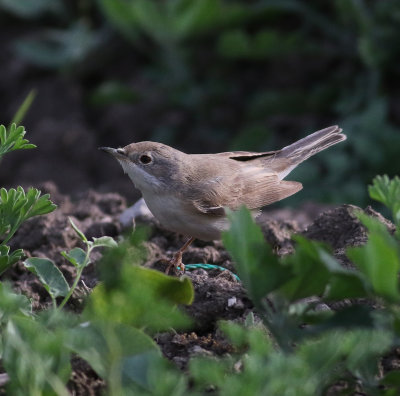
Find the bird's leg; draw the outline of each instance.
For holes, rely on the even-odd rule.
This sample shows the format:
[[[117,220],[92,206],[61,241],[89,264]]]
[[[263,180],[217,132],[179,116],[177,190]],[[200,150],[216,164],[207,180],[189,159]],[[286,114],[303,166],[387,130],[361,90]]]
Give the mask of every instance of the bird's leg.
[[[167,275],[173,266],[176,269],[180,268],[183,272],[185,267],[183,263],[182,262],[182,257],[183,253],[187,248],[194,240],[195,238],[192,237],[188,239],[188,241],[173,255],[173,259],[169,260],[167,270],[166,268],[165,272]]]

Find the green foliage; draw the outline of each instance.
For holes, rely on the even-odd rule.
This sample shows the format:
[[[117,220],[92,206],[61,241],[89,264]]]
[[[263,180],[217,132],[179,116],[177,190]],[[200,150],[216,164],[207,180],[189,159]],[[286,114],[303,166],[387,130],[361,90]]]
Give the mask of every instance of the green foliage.
[[[398,282],[400,247],[398,242],[379,221],[362,214],[356,214],[370,232],[368,242],[363,246],[348,249],[346,253],[358,270],[346,269],[339,264],[324,245],[296,236],[296,250],[294,254],[283,258],[274,257],[270,249],[263,247],[261,230],[254,223],[248,210],[243,208],[237,212],[230,213],[231,229],[223,237],[225,245],[237,262],[237,271],[256,307],[264,326],[242,328],[235,324],[223,324],[223,329],[240,351],[247,347],[247,358],[240,357],[243,366],[238,376],[232,376],[238,360],[226,360],[221,366],[217,374],[211,375],[209,361],[193,362],[193,374],[200,388],[212,383],[220,388],[220,394],[242,394],[246,385],[255,394],[295,394],[297,389],[302,389],[304,395],[319,395],[340,379],[352,384],[349,389],[355,389],[354,377],[370,394],[378,394],[378,359],[395,345],[399,330],[399,287]],[[323,305],[342,300],[366,297],[379,302],[381,308],[375,311],[367,305],[358,304],[333,310],[318,309],[318,304]],[[395,382],[395,374],[389,376],[386,383]],[[212,382],[207,381],[207,373],[213,378]],[[278,351],[271,346],[278,345]]]
[[[218,394],[225,395],[259,394],[278,395],[293,395],[312,396],[325,394],[326,389],[340,379],[349,378],[349,372],[355,372],[372,380],[377,371],[376,361],[379,356],[387,351],[391,342],[390,334],[379,330],[361,330],[328,332],[317,339],[309,339],[300,345],[292,354],[286,355],[274,349],[265,331],[259,327],[246,328],[230,323],[222,323],[223,330],[238,349],[247,344],[246,356],[241,357],[227,358],[219,362],[204,358],[191,360],[190,369],[193,376],[196,388],[200,391],[211,384],[218,387]],[[348,386],[350,392],[355,390],[355,383]]]
[[[400,247],[398,241],[393,237],[389,233],[385,226],[379,222],[364,215],[360,215],[360,218],[369,231],[369,236],[368,241],[365,246],[348,249],[347,255],[367,278],[371,283],[375,295],[380,296],[390,301],[396,302],[400,302],[400,297],[399,286],[397,277],[400,269]]]
[[[21,123],[32,104],[36,96],[36,92],[35,90],[31,90],[18,109],[13,118],[11,124],[11,128],[13,123],[17,125]],[[36,147],[33,144],[31,148]],[[30,148],[28,147],[22,147],[25,148]]]
[[[69,395],[64,385],[69,378],[71,372],[69,351],[63,345],[64,338],[62,333],[55,331],[51,332],[38,322],[28,318],[16,317],[8,321],[4,330],[3,339],[3,364],[10,378],[7,388],[8,393],[15,395],[39,395],[43,394],[56,395]]]
[[[293,254],[283,258],[276,257],[264,241],[260,228],[255,224],[249,211],[244,208],[230,213],[231,229],[223,235],[224,243],[237,263],[237,271],[261,321],[251,312],[243,323],[221,322],[219,327],[232,344],[233,352],[218,358],[195,357],[191,359],[187,372],[183,373],[165,359],[152,337],[160,332],[185,329],[191,322],[178,307],[182,304],[190,304],[193,300],[193,286],[187,277],[179,279],[139,266],[144,257],[141,246],[145,233],[140,229],[119,244],[107,237],[88,240],[81,230],[70,220],[72,227],[87,249],[76,248],[62,254],[79,271],[89,263],[91,248],[108,247],[99,265],[101,282],[88,297],[84,312],[80,315],[53,308],[32,316],[29,300],[12,292],[8,286],[0,284],[0,324],[3,330],[0,339],[4,367],[9,376],[8,391],[13,394],[50,394],[67,394],[65,386],[70,374],[69,356],[72,352],[84,359],[107,384],[107,395],[199,395],[211,390],[217,395],[267,394],[316,396],[326,394],[338,383],[344,383],[349,394],[360,392],[373,395],[391,395],[398,390],[400,373],[395,371],[381,375],[379,362],[390,350],[398,346],[400,330],[398,275],[399,271],[399,243],[380,222],[361,213],[355,213],[369,231],[369,241],[363,246],[348,249],[346,253],[356,267],[352,269],[342,267],[324,244],[296,236],[296,248]],[[48,286],[53,298],[67,293],[57,286],[58,273],[48,259],[30,259],[29,263]],[[358,302],[333,309],[326,308],[332,303],[356,298],[368,299],[371,303],[365,304]]]
[[[7,307],[2,320],[8,327],[3,336],[4,351],[7,351],[7,372],[10,376],[9,389],[18,394],[34,394],[40,386],[51,394],[66,394],[65,386],[70,370],[64,358],[72,352],[85,359],[100,376],[106,380],[111,395],[128,394],[127,392],[146,392],[143,394],[161,394],[167,389],[182,389],[181,395],[187,389],[186,382],[176,369],[165,361],[153,340],[142,329],[152,334],[157,331],[166,331],[172,326],[178,328],[189,325],[190,321],[177,308],[177,304],[190,304],[194,298],[193,286],[188,278],[178,279],[132,264],[143,256],[137,245],[142,241],[140,231],[119,246],[111,237],[94,238],[91,242],[70,218],[70,224],[87,249],[75,248],[62,254],[78,270],[73,285],[69,287],[62,274],[51,260],[40,258],[29,258],[24,262],[25,266],[36,274],[52,298],[54,307],[38,317],[30,317],[21,322],[21,314],[26,315],[26,302],[18,299],[7,289],[0,308]],[[72,294],[80,279],[82,271],[89,263],[91,251],[99,247],[109,248],[101,266],[106,275],[111,267],[114,277],[97,286],[88,299],[87,305],[81,317],[69,314],[61,310]],[[46,334],[46,341],[37,341],[38,336],[29,338],[22,343],[18,343],[24,331],[30,326],[35,333]],[[30,352],[33,362],[44,367],[32,374],[33,364],[17,359],[18,353],[27,360]],[[57,308],[56,297],[66,296]],[[41,359],[45,361],[54,354],[54,359],[47,364],[41,363]],[[22,330],[17,329],[15,323],[22,326]],[[21,376],[21,372],[28,373],[27,377]],[[164,380],[159,380],[160,374]]]
[[[31,303],[26,296],[21,294],[17,294],[13,292],[10,285],[5,282],[0,282],[0,323],[2,327],[6,324],[11,317],[16,315],[23,316],[29,316],[31,313]]]
[[[187,379],[163,358],[158,348],[149,336],[161,331],[168,331],[171,327],[181,330],[190,324],[189,319],[177,308],[177,304],[191,304],[194,296],[193,287],[188,278],[177,279],[137,265],[141,262],[143,255],[140,245],[145,234],[140,229],[116,247],[107,251],[100,264],[100,275],[103,282],[96,287],[89,297],[83,315],[90,325],[86,325],[70,336],[74,350],[90,363],[99,375],[107,381],[111,395],[126,394],[161,395],[167,393],[183,396],[187,390]],[[85,334],[82,340],[80,334]]]
[[[23,223],[30,218],[35,216],[42,215],[52,212],[57,207],[49,200],[49,193],[41,196],[41,192],[34,188],[30,188],[26,194],[21,186],[16,189],[12,188],[9,191],[4,188],[0,188],[0,275],[8,268],[22,258],[24,254],[22,249],[17,249],[10,253],[10,248],[7,244]],[[34,99],[35,94],[32,90],[25,99],[15,114],[11,126],[7,128],[3,125],[0,125],[0,162],[4,155],[15,150],[35,148],[36,146],[24,138],[26,132],[24,126],[17,126],[15,122],[21,121],[29,109]]]
[[[137,387],[148,390],[151,386],[149,382],[151,363],[161,359],[161,354],[157,346],[153,340],[142,331],[133,327],[111,321],[103,322],[98,322],[82,325],[71,330],[68,335],[68,347],[87,361],[96,372],[114,386],[120,389],[122,385],[126,387]],[[118,374],[119,378],[111,378],[116,369]]]
[[[140,34],[146,34],[162,47],[169,47],[180,42],[219,28],[223,25],[229,25],[238,21],[248,19],[255,16],[255,10],[249,10],[238,2],[228,5],[224,1],[216,0],[205,0],[200,2],[184,0],[162,2],[141,0],[131,0],[127,1],[117,0],[99,0],[100,5],[107,16],[117,29],[133,42],[137,42]]]
[[[24,261],[25,267],[38,276],[38,278],[50,295],[53,301],[60,296],[65,296],[69,291],[69,286],[62,273],[58,268],[52,261],[48,259],[35,257],[31,257]]]
[[[33,144],[30,144],[28,140],[24,139],[25,134],[26,132],[23,126],[17,126],[14,122],[8,129],[4,125],[0,125],[0,161],[4,155],[9,152],[20,149],[30,149],[37,147]],[[16,117],[19,118],[18,111]],[[20,110],[22,113],[22,106]]]
[[[30,218],[35,216],[42,215],[52,212],[57,207],[50,200],[48,194],[42,195],[40,191],[34,188],[30,188],[27,193],[20,186],[16,189],[12,188],[8,191],[2,187],[0,190],[0,236],[2,240],[0,244],[0,274],[23,257],[23,252],[20,248],[10,254],[8,245],[6,245],[22,224],[24,222]]]
[[[135,326],[136,327],[145,327],[152,331],[159,331],[174,326],[181,327],[188,324],[187,319],[182,316],[181,312],[175,309],[175,303],[191,304],[193,297],[193,287],[190,281],[186,278],[181,281],[167,276],[153,270],[133,266],[123,268],[122,275],[127,281],[122,281],[118,289],[107,290],[104,285],[100,285],[94,290],[88,303],[89,312],[95,317],[104,317],[110,320]],[[131,280],[136,280],[135,288],[132,287]],[[158,305],[153,307],[153,301],[158,301]],[[127,301],[131,301],[135,304],[128,304]]]
[[[21,259],[24,255],[24,253],[22,249],[18,249],[14,250],[10,255],[10,247],[6,245],[1,245],[0,248],[0,274],[2,273],[8,268]]]
[[[81,64],[97,49],[100,44],[102,37],[94,32],[82,21],[71,24],[66,30],[54,29],[41,32],[34,37],[20,40],[15,43],[15,48],[19,55],[24,58],[29,60],[33,64],[48,68],[68,69]]]
[[[34,188],[30,188],[27,193],[20,186],[16,189],[12,188],[8,191],[4,188],[0,188],[0,235],[4,241],[0,244],[2,245],[6,244],[16,232],[23,222],[34,216],[43,215],[52,212],[57,207],[49,199],[49,193],[42,196],[40,191]]]
[[[57,331],[48,332],[42,324],[34,320],[30,301],[24,296],[13,293],[7,283],[0,283],[0,323],[1,329],[0,346],[2,365],[6,370],[9,380],[7,384],[7,393],[18,395],[29,394],[33,395],[46,394],[68,395],[64,384],[69,378],[71,372],[70,363],[70,352],[63,347],[63,335]],[[10,248],[7,244],[23,223],[34,216],[43,215],[52,211],[57,207],[50,200],[48,194],[42,195],[38,189],[30,188],[26,193],[21,187],[8,189],[0,188],[0,274],[23,257],[23,249],[17,249],[10,253]],[[59,270],[49,260],[32,258],[27,261],[26,266],[36,273],[45,284],[54,301],[56,296],[63,295],[68,289],[68,285]],[[4,125],[0,125],[0,160],[6,153],[19,149],[35,148],[24,138],[25,128],[12,123],[8,130]],[[33,100],[34,94],[30,93],[15,115],[14,120],[20,121],[24,116]]]
[[[56,307],[56,297],[65,297],[59,306],[60,310],[68,301],[79,283],[83,271],[90,262],[90,256],[93,248],[104,247],[112,248],[118,246],[113,238],[106,236],[99,238],[93,238],[93,241],[89,241],[81,230],[75,224],[70,217],[69,222],[76,233],[81,240],[86,246],[86,252],[80,248],[74,248],[69,252],[64,251],[60,253],[77,269],[75,280],[70,288],[62,273],[53,261],[47,258],[31,257],[24,261],[24,266],[37,275],[43,285],[50,295],[53,302],[54,307]]]
[[[245,210],[241,210],[236,213],[230,212],[229,217],[231,221],[231,225],[230,232],[223,236],[224,245],[229,250],[237,264],[237,272],[245,287],[253,301],[257,304],[267,294],[281,285],[286,281],[288,276],[287,272],[279,263],[270,246],[266,244],[262,233],[260,229],[255,227],[249,212]]]
[[[390,209],[397,229],[396,234],[400,238],[400,180],[398,176],[395,176],[392,180],[386,175],[383,176],[378,176],[374,178],[373,183],[368,189],[370,197],[375,200],[380,202]]]
[[[193,285],[187,277],[179,279],[168,276],[157,271],[131,264],[140,261],[140,252],[132,250],[132,243],[127,241],[117,248],[109,252],[105,257],[101,265],[104,279],[104,283],[97,286],[90,297],[86,309],[87,315],[96,318],[103,318],[117,323],[121,323],[141,328],[145,328],[151,333],[176,326],[180,328],[189,324],[188,319],[176,308],[176,304],[191,304],[194,297]],[[133,242],[136,245],[140,239]],[[113,274],[109,274],[111,267]]]

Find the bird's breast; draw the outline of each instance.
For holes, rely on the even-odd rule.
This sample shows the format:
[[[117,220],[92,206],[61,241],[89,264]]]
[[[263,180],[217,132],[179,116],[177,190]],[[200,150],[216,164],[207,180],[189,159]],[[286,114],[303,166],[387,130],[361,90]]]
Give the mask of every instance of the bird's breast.
[[[222,231],[228,229],[228,222],[226,218],[213,218],[206,214],[194,211],[189,202],[187,202],[178,197],[171,194],[155,194],[142,192],[145,201],[148,207],[153,214],[162,225],[169,230],[177,232],[181,234],[197,238],[203,240],[211,240],[220,239]]]

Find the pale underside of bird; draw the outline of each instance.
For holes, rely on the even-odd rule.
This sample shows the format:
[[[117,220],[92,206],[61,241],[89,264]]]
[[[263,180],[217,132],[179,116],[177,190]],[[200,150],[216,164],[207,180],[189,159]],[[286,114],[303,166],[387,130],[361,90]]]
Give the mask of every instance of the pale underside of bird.
[[[206,240],[220,239],[221,231],[226,230],[229,226],[226,216],[226,208],[236,210],[244,205],[256,215],[262,207],[291,196],[303,188],[300,182],[282,180],[299,164],[315,154],[346,139],[339,126],[332,126],[316,132],[280,150],[264,152],[249,152],[241,151],[212,154],[187,154],[166,145],[154,142],[140,142],[131,144],[119,149],[101,148],[115,156],[135,185],[140,190],[149,209],[165,228],[188,236],[190,239],[184,248],[195,238]],[[171,262],[174,266],[181,265],[182,249],[180,249]]]

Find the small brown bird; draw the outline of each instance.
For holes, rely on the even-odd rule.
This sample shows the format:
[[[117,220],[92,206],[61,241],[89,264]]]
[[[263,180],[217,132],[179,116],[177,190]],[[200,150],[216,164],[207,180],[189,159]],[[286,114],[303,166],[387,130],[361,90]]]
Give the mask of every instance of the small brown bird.
[[[155,217],[168,229],[185,235],[190,238],[181,249],[176,252],[166,271],[167,274],[171,267],[184,268],[182,261],[182,253],[194,239],[209,240],[219,239],[222,231],[227,229],[229,225],[225,215],[225,208],[235,210],[244,205],[252,211],[290,196],[302,189],[302,183],[283,180],[295,167],[313,155],[347,138],[338,126],[332,126],[316,132],[280,150],[265,152],[247,152],[241,151],[212,154],[187,154],[161,143],[147,141],[130,144],[122,148],[115,149],[107,147],[99,148],[113,155],[119,162],[134,184],[141,192],[148,207]]]

